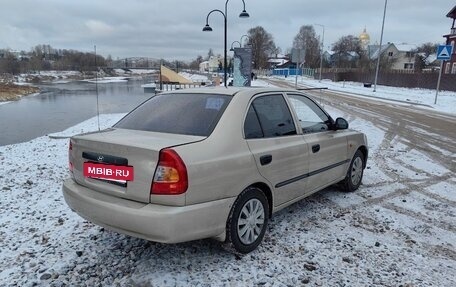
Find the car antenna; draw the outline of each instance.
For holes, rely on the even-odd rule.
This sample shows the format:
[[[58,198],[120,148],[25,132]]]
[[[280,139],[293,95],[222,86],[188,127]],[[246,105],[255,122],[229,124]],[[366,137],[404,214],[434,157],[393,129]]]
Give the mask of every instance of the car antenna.
[[[97,108],[97,115],[98,131],[100,131],[100,123],[99,106],[99,101],[98,84],[98,73],[97,58],[96,45],[94,45],[95,59],[95,66],[96,70],[95,71],[96,80],[95,82],[96,86],[96,90]]]

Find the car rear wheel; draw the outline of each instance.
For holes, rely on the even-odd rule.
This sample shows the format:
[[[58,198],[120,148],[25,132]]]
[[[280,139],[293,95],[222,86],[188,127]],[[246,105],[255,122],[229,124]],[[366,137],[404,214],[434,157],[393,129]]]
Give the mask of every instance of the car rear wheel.
[[[343,182],[344,188],[345,191],[350,192],[357,190],[361,184],[363,175],[364,167],[364,156],[363,154],[359,149],[355,154],[350,164],[349,171],[348,169],[346,177]]]
[[[251,187],[244,190],[239,196],[232,207],[227,224],[227,240],[231,243],[235,250],[241,253],[248,253],[254,250],[261,242],[264,236],[268,222],[269,212],[267,199],[264,193],[259,188]]]

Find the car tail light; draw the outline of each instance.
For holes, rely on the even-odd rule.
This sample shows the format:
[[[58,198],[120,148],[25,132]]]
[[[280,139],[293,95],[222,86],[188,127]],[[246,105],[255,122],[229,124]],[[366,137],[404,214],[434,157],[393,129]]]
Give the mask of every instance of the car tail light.
[[[188,187],[188,180],[187,169],[184,163],[180,157],[177,152],[172,149],[164,149],[160,151],[159,160],[154,176],[151,188],[151,194],[171,195],[175,195],[185,193]]]
[[[72,156],[71,158],[72,145],[72,141],[70,139],[69,144],[69,168],[70,172],[73,172],[73,164],[71,160]]]

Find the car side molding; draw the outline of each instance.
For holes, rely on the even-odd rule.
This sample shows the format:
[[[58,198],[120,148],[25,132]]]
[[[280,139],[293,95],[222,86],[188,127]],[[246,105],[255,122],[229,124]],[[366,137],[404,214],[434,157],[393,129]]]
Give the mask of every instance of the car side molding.
[[[275,185],[275,188],[279,188],[295,182],[320,173],[324,172],[328,170],[350,162],[350,158],[346,160],[342,161],[323,168],[304,174],[287,180],[279,183]]]

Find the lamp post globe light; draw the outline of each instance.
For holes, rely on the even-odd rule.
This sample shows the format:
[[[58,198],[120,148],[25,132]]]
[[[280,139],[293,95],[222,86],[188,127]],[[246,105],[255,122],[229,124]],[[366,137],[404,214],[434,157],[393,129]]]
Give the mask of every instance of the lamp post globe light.
[[[202,31],[208,31],[209,32],[214,30],[207,24],[206,24]]]
[[[225,10],[223,13],[221,10],[215,9],[211,11],[207,14],[206,20],[206,24],[202,31],[207,32],[213,31],[211,27],[210,27],[208,22],[210,14],[214,12],[218,12],[222,14],[224,17],[224,85],[226,88],[227,84],[227,5],[229,1],[230,0],[226,0],[225,5]],[[243,4],[243,10],[238,17],[243,18],[248,18],[249,16],[245,9],[245,2],[246,1],[242,0]]]

